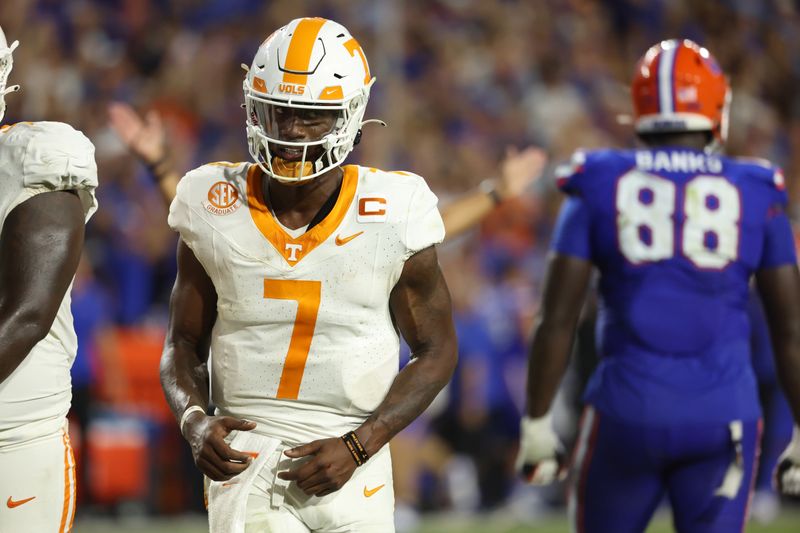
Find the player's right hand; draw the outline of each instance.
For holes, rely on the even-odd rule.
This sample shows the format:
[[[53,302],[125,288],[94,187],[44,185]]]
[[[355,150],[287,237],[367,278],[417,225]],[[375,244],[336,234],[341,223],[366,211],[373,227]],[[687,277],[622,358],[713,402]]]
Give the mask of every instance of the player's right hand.
[[[195,464],[206,476],[215,481],[226,481],[237,475],[246,469],[252,461],[252,456],[231,448],[224,439],[232,431],[249,431],[255,429],[256,423],[244,420],[225,416],[208,416],[200,412],[190,414],[184,426],[184,436],[189,443],[191,448]]]
[[[515,465],[516,469],[528,483],[535,485],[546,485],[558,480],[563,480],[566,475],[563,447],[552,428],[550,415],[534,419],[526,416],[521,420],[520,429],[520,447]]]
[[[800,496],[800,429],[795,425],[792,440],[779,459],[774,473],[776,486],[782,494],[790,496]]]

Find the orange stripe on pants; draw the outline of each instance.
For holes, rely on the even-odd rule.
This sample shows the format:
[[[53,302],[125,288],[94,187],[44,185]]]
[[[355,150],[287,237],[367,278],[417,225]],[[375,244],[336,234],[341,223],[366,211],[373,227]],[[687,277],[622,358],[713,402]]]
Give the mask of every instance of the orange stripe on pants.
[[[62,439],[64,446],[64,500],[61,521],[59,529],[59,533],[66,533],[72,530],[75,511],[75,493],[74,478],[75,474],[74,463],[74,456],[67,433],[64,431]]]

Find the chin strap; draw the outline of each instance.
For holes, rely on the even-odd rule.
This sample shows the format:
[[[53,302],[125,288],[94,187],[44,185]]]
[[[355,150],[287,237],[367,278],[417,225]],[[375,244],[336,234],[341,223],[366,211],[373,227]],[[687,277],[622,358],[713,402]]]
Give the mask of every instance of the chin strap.
[[[2,96],[4,96],[10,93],[19,91],[21,87],[17,84],[16,84],[5,88],[6,89],[2,92]]]
[[[367,124],[371,123],[375,123],[380,125],[385,128],[388,125],[384,121],[377,119],[370,119],[361,122],[359,129],[357,132],[353,142],[353,147],[359,144],[361,140],[362,134],[362,127]]]
[[[367,124],[371,123],[375,123],[381,125],[382,127],[386,127],[387,123],[379,119],[367,119],[369,120],[362,121],[360,125],[360,127],[362,127]]]

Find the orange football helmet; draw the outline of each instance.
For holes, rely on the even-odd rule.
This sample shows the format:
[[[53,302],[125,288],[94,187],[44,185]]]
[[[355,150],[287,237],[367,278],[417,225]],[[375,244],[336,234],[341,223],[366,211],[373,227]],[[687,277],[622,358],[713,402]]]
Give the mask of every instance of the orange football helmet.
[[[663,41],[651,47],[638,62],[631,86],[635,118],[635,127],[638,134],[695,131],[711,131],[717,143],[724,143],[727,137],[728,111],[730,96],[729,84],[717,62],[707,49],[688,39]]]

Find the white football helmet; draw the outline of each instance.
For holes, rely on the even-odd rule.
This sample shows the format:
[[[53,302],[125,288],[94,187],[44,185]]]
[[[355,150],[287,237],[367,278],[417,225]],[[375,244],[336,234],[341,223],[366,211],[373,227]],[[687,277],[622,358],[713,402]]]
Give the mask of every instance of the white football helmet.
[[[366,57],[360,45],[345,27],[333,21],[320,18],[301,18],[292,21],[275,32],[261,44],[243,82],[243,87],[247,114],[246,129],[250,154],[266,174],[283,182],[298,182],[314,178],[341,164],[357,142],[371,86],[375,79],[371,76]],[[282,139],[276,124],[276,114],[288,111],[296,113],[298,109],[334,111],[337,115],[333,127],[318,139],[298,140]],[[289,160],[275,155],[277,150],[297,150],[297,155]],[[316,147],[320,147],[323,153],[316,157]]]
[[[7,81],[13,65],[12,53],[20,43],[16,40],[9,46],[2,28],[0,28],[0,123],[4,116],[6,106],[4,98],[6,94],[20,90],[20,85],[14,85],[6,87]]]

